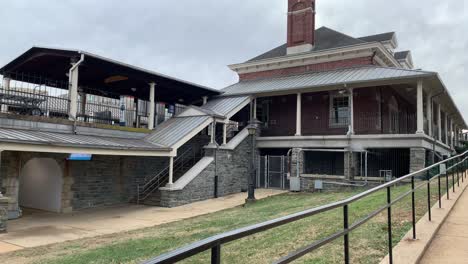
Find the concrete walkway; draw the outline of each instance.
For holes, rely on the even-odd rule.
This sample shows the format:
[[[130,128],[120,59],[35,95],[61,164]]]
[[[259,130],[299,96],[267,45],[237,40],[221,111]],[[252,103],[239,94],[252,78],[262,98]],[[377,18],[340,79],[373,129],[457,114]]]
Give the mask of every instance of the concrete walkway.
[[[241,205],[245,202],[246,193],[240,193],[220,198],[203,201],[175,208],[169,208],[153,207],[138,205],[130,205],[91,209],[68,214],[58,214],[43,212],[29,212],[20,219],[14,220],[8,222],[8,233],[0,234],[0,254],[16,250],[89,237],[93,237],[108,234],[139,229],[163,224],[219,211]],[[285,193],[285,191],[260,189],[256,191],[256,197],[260,199],[279,194]]]
[[[420,263],[425,264],[438,264],[443,263],[458,264],[456,263],[464,264],[468,263],[468,192],[465,191],[461,196],[450,213],[446,220],[442,225],[437,234],[431,243]]]

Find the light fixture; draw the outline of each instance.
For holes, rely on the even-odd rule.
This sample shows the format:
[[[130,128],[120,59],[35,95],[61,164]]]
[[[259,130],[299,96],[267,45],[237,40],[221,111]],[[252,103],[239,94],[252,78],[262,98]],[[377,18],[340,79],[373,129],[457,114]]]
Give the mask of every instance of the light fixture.
[[[256,133],[256,131],[257,129],[255,125],[252,124],[247,127],[247,128],[249,135],[255,135]]]
[[[132,92],[136,92],[137,89],[134,87],[132,87],[131,90]]]

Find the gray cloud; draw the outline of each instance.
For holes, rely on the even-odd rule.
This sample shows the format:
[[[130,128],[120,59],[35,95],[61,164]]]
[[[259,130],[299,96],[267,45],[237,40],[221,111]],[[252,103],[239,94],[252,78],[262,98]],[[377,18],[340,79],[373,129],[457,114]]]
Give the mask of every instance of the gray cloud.
[[[34,45],[81,49],[216,88],[222,88],[237,81],[236,75],[228,69],[225,65],[241,62],[285,42],[286,34],[286,0],[251,0],[247,1],[219,0],[190,0],[168,1],[141,0],[137,1],[93,0],[73,0],[69,1],[51,0],[16,0],[2,2],[0,30],[0,64],[4,64]],[[396,30],[401,50],[412,49],[416,67],[428,70],[438,71],[441,75],[462,112],[468,113],[468,95],[465,86],[468,81],[465,71],[468,60],[466,53],[468,49],[468,4],[459,0],[392,1],[384,0],[317,0],[317,23],[356,37]]]

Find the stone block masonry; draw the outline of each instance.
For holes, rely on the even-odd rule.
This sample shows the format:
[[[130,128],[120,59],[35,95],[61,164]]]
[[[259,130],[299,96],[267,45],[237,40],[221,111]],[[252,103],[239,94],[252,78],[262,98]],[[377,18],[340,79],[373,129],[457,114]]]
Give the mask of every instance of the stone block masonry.
[[[206,156],[215,156],[216,162],[214,161],[193,180],[181,190],[161,190],[161,206],[166,207],[173,207],[213,198],[215,197],[215,175],[218,175],[218,196],[221,197],[231,194],[238,193],[247,188],[247,178],[250,174],[251,150],[251,142],[249,137],[248,137],[233,150],[225,149],[206,149]]]
[[[168,158],[160,157],[129,157],[107,156],[93,156],[93,161],[66,161],[68,154],[29,153],[31,152],[12,152],[6,151],[2,153],[2,160],[0,174],[1,190],[3,194],[11,199],[9,207],[10,218],[15,218],[19,216],[20,212],[18,200],[20,179],[21,170],[28,161],[34,158],[49,158],[54,159],[62,170],[63,183],[61,197],[61,212],[65,213],[81,209],[125,203],[129,202],[133,198],[136,193],[137,185],[143,183],[146,178],[152,177],[168,165]]]
[[[412,173],[420,170],[425,168],[426,156],[426,149],[422,148],[411,148],[410,151],[410,173]],[[424,175],[420,175],[418,176],[422,176]]]

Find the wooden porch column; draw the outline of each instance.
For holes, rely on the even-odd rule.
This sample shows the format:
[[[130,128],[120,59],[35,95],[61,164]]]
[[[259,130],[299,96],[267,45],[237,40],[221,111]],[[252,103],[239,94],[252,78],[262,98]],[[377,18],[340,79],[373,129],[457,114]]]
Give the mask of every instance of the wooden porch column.
[[[214,119],[211,125],[211,132],[210,145],[214,145],[215,143],[215,138],[216,126],[216,122]]]
[[[438,136],[438,140],[441,141],[442,141],[442,129],[441,112],[441,105],[439,104],[437,104],[437,110],[438,108],[437,114],[438,114],[437,118],[438,124],[438,132],[439,130]]]
[[[170,157],[169,160],[169,180],[168,184],[171,185],[173,184],[173,169],[174,157]]]
[[[417,129],[416,133],[419,134],[424,134],[424,122],[423,103],[423,82],[422,80],[418,80],[417,85]]]
[[[229,121],[226,121],[223,125],[223,141],[222,145],[225,146],[227,143],[227,128],[228,124],[227,122]]]
[[[256,121],[257,119],[257,99],[255,99],[257,98],[253,99],[253,121]]]
[[[148,129],[153,130],[155,126],[154,127],[155,117],[155,88],[156,84],[153,82],[148,85],[150,85],[150,89],[149,102],[150,100],[149,110],[148,125]]]
[[[301,124],[302,120],[302,95],[303,94],[299,93],[297,95],[297,101],[296,118],[296,132],[295,136],[301,136],[302,134],[302,128]]]
[[[433,95],[429,94],[428,93],[426,100],[426,106],[427,104],[426,113],[428,125],[428,134],[429,136],[433,136],[432,126],[433,122],[432,117],[433,109],[431,96]]]
[[[445,114],[444,127],[445,134],[444,136],[446,145],[450,145],[448,138],[448,115],[447,113]]]
[[[453,149],[455,146],[455,141],[454,138],[455,140],[454,126],[452,118],[450,121],[450,145]]]
[[[353,135],[355,133],[354,126],[354,95],[353,97],[354,92],[352,88],[350,89],[349,90],[349,112],[350,110],[349,116],[350,120],[349,121],[349,133],[351,133]]]

